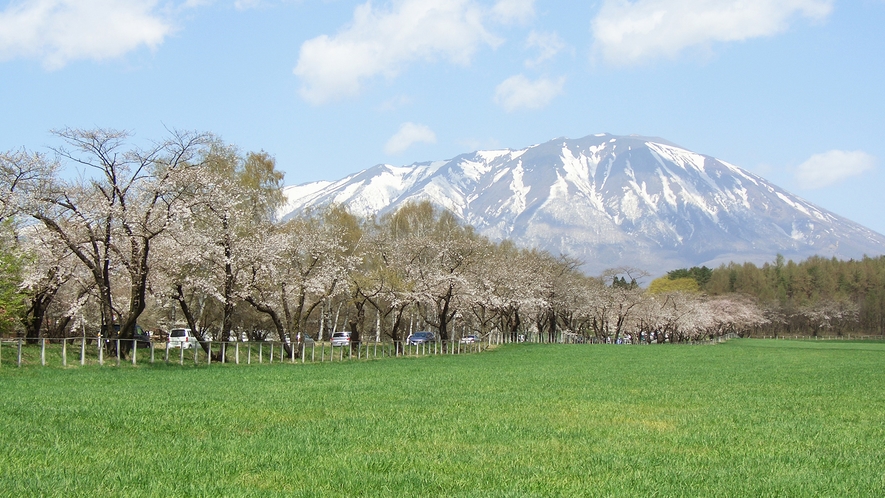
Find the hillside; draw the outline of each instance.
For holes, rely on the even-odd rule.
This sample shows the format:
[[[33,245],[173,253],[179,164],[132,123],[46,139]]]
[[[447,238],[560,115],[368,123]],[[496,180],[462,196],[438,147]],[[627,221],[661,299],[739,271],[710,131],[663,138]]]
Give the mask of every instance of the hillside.
[[[287,187],[288,202],[282,217],[313,207],[336,203],[344,204],[357,216],[381,215],[410,201],[426,200],[446,208],[493,240],[511,239],[518,244],[568,254],[583,260],[585,272],[593,274],[614,266],[629,265],[659,274],[674,268],[701,265],[714,266],[727,261],[771,262],[778,253],[797,260],[813,255],[848,259],[885,253],[885,237],[851,221],[816,206],[744,170],[719,159],[690,151],[660,138],[600,134],[573,140],[562,138],[517,150],[476,151],[445,161],[426,162],[405,166],[378,165],[340,180]]]

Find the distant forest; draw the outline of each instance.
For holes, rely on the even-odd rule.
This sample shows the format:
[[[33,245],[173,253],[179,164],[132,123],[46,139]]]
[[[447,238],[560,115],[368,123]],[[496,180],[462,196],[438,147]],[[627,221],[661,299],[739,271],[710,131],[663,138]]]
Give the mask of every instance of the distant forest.
[[[737,293],[753,297],[763,309],[769,323],[759,326],[759,332],[767,335],[780,334],[800,334],[825,332],[835,334],[854,333],[885,334],[885,256],[871,257],[846,261],[815,256],[800,262],[786,261],[779,255],[774,262],[759,267],[751,263],[731,263],[711,270],[704,267],[671,271],[667,277],[671,280],[688,277],[696,281],[700,290],[712,296],[717,296]]]

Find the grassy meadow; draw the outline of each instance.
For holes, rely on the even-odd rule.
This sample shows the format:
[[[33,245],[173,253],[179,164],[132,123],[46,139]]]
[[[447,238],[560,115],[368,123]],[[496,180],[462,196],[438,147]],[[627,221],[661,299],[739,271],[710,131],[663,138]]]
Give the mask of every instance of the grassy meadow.
[[[18,369],[5,361],[0,369],[0,496],[755,496],[885,496],[885,343],[837,341],[771,341],[742,339],[715,346],[507,345],[482,354],[299,365],[147,365],[48,367],[30,366]]]

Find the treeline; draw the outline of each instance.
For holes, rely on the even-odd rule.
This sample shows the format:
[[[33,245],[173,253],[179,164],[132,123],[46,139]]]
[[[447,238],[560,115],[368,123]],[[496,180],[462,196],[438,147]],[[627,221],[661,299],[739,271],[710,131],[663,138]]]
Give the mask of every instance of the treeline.
[[[803,306],[813,301],[791,301],[800,288],[790,263],[780,265],[788,298],[779,302],[779,287],[770,297],[760,290],[769,270],[734,265],[715,270],[685,270],[641,288],[646,272],[633,268],[615,268],[599,276],[584,276],[576,259],[490,241],[458,222],[454,215],[426,203],[412,204],[378,218],[360,220],[338,205],[283,221],[274,219],[284,202],[281,190],[282,177],[268,153],[245,153],[211,135],[176,132],[145,149],[131,146],[125,133],[103,130],[62,130],[57,133],[67,145],[50,156],[23,150],[0,154],[0,228],[0,333],[31,338],[101,333],[105,337],[131,337],[136,325],[159,331],[182,325],[192,329],[201,341],[237,338],[328,338],[333,330],[350,330],[357,340],[403,340],[413,331],[431,329],[447,342],[468,334],[535,340],[587,339],[653,343],[695,341],[732,333],[750,335],[770,327],[786,327],[786,304]],[[852,315],[843,313],[839,327],[847,331]],[[866,285],[863,300],[872,295]]]
[[[767,322],[759,332],[767,335],[782,334],[841,334],[848,333],[885,334],[885,256],[865,257],[859,260],[842,261],[834,258],[812,257],[798,263],[778,256],[775,261],[759,267],[751,263],[724,265],[709,272],[708,279],[699,286],[710,295],[725,295],[737,293],[753,297],[763,307]]]

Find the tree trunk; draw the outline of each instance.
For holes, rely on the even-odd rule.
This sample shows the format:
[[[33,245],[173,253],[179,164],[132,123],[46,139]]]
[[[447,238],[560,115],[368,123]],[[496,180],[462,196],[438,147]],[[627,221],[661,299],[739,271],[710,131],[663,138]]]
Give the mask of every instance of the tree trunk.
[[[360,333],[360,328],[363,322],[365,315],[365,300],[356,300],[354,303],[356,309],[356,313],[354,317],[348,320],[349,327],[351,332],[351,338],[352,342],[357,343],[361,342]]]
[[[31,304],[26,313],[23,321],[25,328],[25,337],[28,344],[36,344],[41,336],[42,327],[47,309],[53,298],[56,293],[47,291],[36,294],[31,300]]]
[[[269,316],[273,322],[278,335],[281,339],[282,344],[287,356],[292,356],[292,348],[296,342],[301,342],[291,340],[287,343],[285,339],[286,336],[283,323],[278,314],[274,309],[269,306],[258,302],[250,296],[248,296],[243,299],[255,308],[256,310]],[[300,353],[300,348],[296,348],[295,357],[299,357]]]

